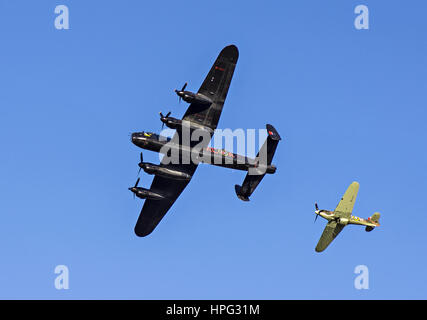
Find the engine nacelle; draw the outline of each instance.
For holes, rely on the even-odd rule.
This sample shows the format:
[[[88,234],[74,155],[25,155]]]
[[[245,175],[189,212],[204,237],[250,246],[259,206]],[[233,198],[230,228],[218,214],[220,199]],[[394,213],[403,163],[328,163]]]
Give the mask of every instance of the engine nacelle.
[[[139,187],[134,191],[134,192],[137,197],[143,199],[159,200],[164,199],[164,196],[147,189]]]
[[[212,104],[212,100],[202,94],[198,93],[194,93],[189,91],[178,91],[177,94],[180,97],[186,102],[189,103],[193,103],[205,105],[209,105]]]
[[[166,167],[164,167],[150,163],[145,162],[141,162],[140,164],[139,162],[139,167],[144,170],[148,174],[161,176],[167,178],[178,180],[189,180],[193,177],[192,176],[184,172],[179,171],[170,169]]]
[[[161,120],[167,127],[181,131],[182,131],[184,127],[186,129],[191,131],[196,130],[202,130],[206,131],[210,134],[214,133],[212,132],[214,131],[210,128],[190,121],[185,120],[181,120],[171,117],[162,117]]]

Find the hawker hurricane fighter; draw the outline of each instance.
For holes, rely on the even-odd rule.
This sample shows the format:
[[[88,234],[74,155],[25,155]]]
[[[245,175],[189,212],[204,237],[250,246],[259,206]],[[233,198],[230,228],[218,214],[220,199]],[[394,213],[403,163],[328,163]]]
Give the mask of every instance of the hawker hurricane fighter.
[[[370,232],[376,227],[380,226],[379,222],[380,214],[377,212],[367,219],[363,219],[352,215],[352,211],[354,206],[359,188],[359,182],[353,182],[348,188],[338,205],[334,211],[323,210],[319,210],[317,203],[315,203],[315,213],[316,215],[315,222],[319,216],[329,221],[328,222],[314,251],[320,252],[324,251],[328,246],[343,229],[346,225],[351,224],[366,226],[365,231]]]
[[[170,112],[165,115],[160,112],[160,119],[163,124],[172,129],[176,129],[174,136],[169,138],[148,132],[136,132],[131,135],[131,141],[140,148],[160,153],[164,155],[159,165],[143,161],[143,155],[141,155],[139,166],[144,172],[155,175],[149,190],[138,186],[139,178],[135,185],[128,189],[140,198],[146,199],[135,227],[135,234],[141,237],[146,236],[152,232],[191,180],[198,165],[201,162],[248,172],[242,186],[236,185],[235,190],[239,199],[247,201],[265,174],[275,173],[276,167],[271,164],[280,136],[272,125],[267,124],[267,138],[255,159],[214,148],[208,146],[217,126],[229,88],[238,58],[238,50],[236,46],[231,45],[226,47],[221,51],[197,93],[186,91],[187,83],[179,90],[175,90],[179,98],[190,104],[182,119],[170,117]],[[184,135],[198,132],[208,138],[185,142]],[[182,160],[194,154],[196,152],[196,157],[187,162]],[[178,154],[177,161],[171,161],[171,154]]]

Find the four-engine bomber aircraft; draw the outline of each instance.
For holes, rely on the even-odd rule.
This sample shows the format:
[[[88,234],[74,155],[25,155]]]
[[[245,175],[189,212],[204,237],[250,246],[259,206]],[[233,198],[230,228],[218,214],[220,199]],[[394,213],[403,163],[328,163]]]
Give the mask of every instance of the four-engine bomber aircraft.
[[[147,132],[137,132],[132,134],[131,139],[134,144],[141,148],[165,154],[159,165],[144,162],[142,152],[139,167],[147,173],[155,175],[150,190],[138,187],[139,178],[134,187],[129,188],[138,198],[146,199],[135,227],[136,235],[142,237],[151,233],[179,196],[190,181],[198,165],[198,161],[180,162],[170,162],[169,152],[177,151],[180,156],[185,153],[191,153],[196,147],[203,151],[212,160],[207,163],[234,169],[248,171],[242,186],[236,185],[235,190],[238,198],[246,202],[266,173],[275,173],[276,167],[271,164],[280,136],[272,125],[267,124],[268,135],[256,158],[252,159],[229,152],[208,147],[210,141],[218,123],[238,58],[238,50],[236,46],[231,45],[224,48],[220,53],[197,93],[186,91],[187,84],[180,90],[175,90],[179,98],[191,104],[181,120],[170,117],[170,113],[164,115],[160,113],[160,121],[171,129],[176,129],[175,135],[171,139]],[[187,130],[191,132],[199,130],[205,133],[210,138],[183,144],[181,138]],[[260,170],[258,174],[249,174],[251,169]],[[167,143],[169,148],[163,148]]]
[[[353,182],[348,188],[334,211],[319,210],[317,203],[315,203],[315,213],[316,215],[315,222],[319,215],[329,221],[328,222],[314,251],[320,252],[324,251],[328,246],[344,228],[347,224],[353,224],[366,226],[365,231],[370,232],[376,227],[380,226],[379,222],[380,214],[377,212],[367,219],[363,219],[352,215],[352,211],[354,206],[359,188],[359,182]]]

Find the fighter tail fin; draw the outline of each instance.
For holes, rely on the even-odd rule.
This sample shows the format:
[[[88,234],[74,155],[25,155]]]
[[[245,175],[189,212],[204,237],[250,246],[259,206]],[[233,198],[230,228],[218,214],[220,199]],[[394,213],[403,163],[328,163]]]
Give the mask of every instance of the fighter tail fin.
[[[380,213],[376,212],[369,218],[367,219],[371,222],[377,225],[378,226],[380,226],[379,221],[380,217]],[[365,231],[369,232],[371,231],[376,227],[372,226],[366,226]]]
[[[379,225],[380,213],[377,212],[373,214],[369,219],[371,221]]]

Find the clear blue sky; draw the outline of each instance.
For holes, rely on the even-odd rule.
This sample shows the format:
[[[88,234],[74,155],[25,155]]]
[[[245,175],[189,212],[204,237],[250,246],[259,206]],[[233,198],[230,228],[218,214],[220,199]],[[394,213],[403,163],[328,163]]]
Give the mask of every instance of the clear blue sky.
[[[416,1],[295,1],[161,1],[0,1],[0,151],[0,298],[107,299],[390,299],[427,298],[426,252],[427,200],[426,96],[427,86],[426,4]],[[283,138],[274,159],[278,174],[266,177],[247,204],[235,196],[234,185],[243,181],[244,173],[205,165],[199,168],[196,176],[151,236],[138,239],[132,231],[143,202],[126,189],[135,183],[140,149],[130,143],[128,133],[141,130],[160,131],[159,111],[172,111],[172,115],[181,118],[188,104],[180,103],[173,91],[188,80],[190,89],[196,91],[220,50],[228,44],[238,45],[240,57],[218,128],[262,128],[272,122]],[[355,180],[361,184],[354,214],[366,217],[379,210],[382,226],[369,234],[357,226],[348,226],[323,254],[313,251],[326,222],[321,218],[314,224],[314,201],[322,208],[333,210],[348,185]],[[54,7],[62,3],[70,8],[70,31],[54,29]],[[63,264],[70,269],[70,289],[59,291],[54,288],[54,267]],[[369,5],[370,30],[354,29],[354,8],[359,4]],[[370,272],[370,289],[359,291],[353,287],[355,266],[367,265]],[[158,162],[157,154],[145,151],[146,160]],[[142,186],[149,186],[153,177],[142,174]]]

